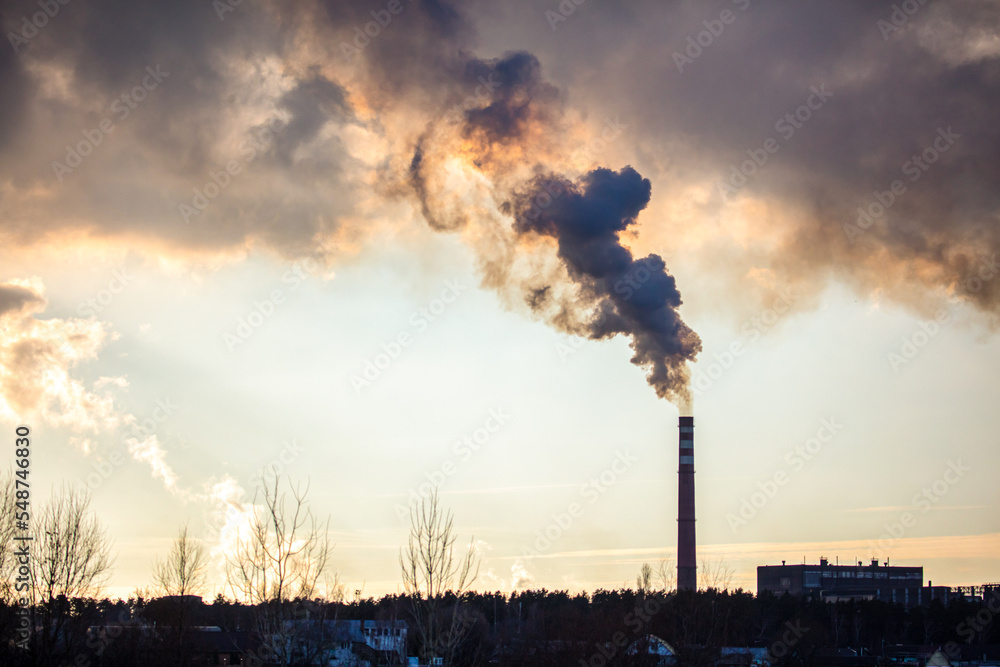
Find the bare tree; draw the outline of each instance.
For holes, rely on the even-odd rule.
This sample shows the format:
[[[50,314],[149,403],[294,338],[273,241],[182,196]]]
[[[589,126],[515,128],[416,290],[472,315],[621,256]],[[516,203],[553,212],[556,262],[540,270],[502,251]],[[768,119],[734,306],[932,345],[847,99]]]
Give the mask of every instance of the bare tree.
[[[0,515],[0,601],[9,605],[16,598],[14,582],[17,563],[14,555],[15,545],[14,537],[17,533],[15,519],[15,484],[12,472],[9,468],[0,477],[0,505],[5,509]]]
[[[459,644],[469,631],[473,618],[461,605],[461,598],[478,576],[479,562],[471,540],[467,553],[456,558],[455,549],[456,536],[453,526],[453,513],[440,507],[438,493],[436,488],[429,496],[424,496],[419,504],[410,508],[411,525],[407,549],[400,552],[400,563],[405,591],[409,597],[422,648],[422,657],[426,663],[435,657],[442,658],[445,666],[452,664]],[[454,595],[455,599],[449,614],[444,608],[445,594]]]
[[[109,577],[112,568],[111,541],[104,526],[90,509],[91,495],[82,487],[65,484],[53,493],[49,501],[33,519],[33,554],[31,571],[33,600],[39,617],[35,636],[42,659],[50,657],[57,640],[64,640],[73,599],[97,595]]]
[[[172,632],[175,643],[175,657],[178,665],[184,665],[187,661],[185,635],[193,601],[192,596],[199,594],[206,587],[208,559],[204,546],[198,541],[188,536],[188,527],[185,525],[180,529],[168,555],[164,560],[157,559],[153,567],[153,581],[163,595],[169,596],[169,610],[174,627]]]
[[[181,596],[196,595],[203,591],[206,585],[208,560],[204,546],[198,541],[188,536],[188,529],[186,525],[181,528],[166,559],[155,561],[153,571],[153,581],[165,595]]]
[[[667,557],[659,561],[655,570],[649,563],[644,562],[641,567],[636,579],[636,590],[641,595],[653,593],[666,593],[671,591],[675,588],[676,576],[676,569]]]
[[[327,569],[332,548],[328,536],[329,518],[324,523],[317,520],[307,503],[308,485],[290,485],[290,491],[283,491],[280,476],[266,474],[254,498],[249,524],[240,530],[234,552],[226,556],[227,583],[237,599],[257,607],[258,628],[270,658],[282,664],[291,664],[294,659],[309,659],[301,655],[302,651],[317,652],[322,647],[291,642],[291,622],[300,616],[291,602],[298,601],[310,609],[309,601],[318,593],[318,583]],[[320,631],[319,645],[323,641]]]
[[[636,579],[636,589],[639,595],[643,596],[653,591],[653,571],[652,567],[649,563],[644,562]]]
[[[725,556],[721,556],[711,561],[706,558],[702,559],[700,570],[700,588],[704,590],[711,589],[724,590],[728,590],[732,584],[735,572],[734,568],[730,566]]]
[[[664,558],[659,561],[655,575],[656,589],[661,592],[667,593],[676,589],[676,583],[677,569],[670,558]]]

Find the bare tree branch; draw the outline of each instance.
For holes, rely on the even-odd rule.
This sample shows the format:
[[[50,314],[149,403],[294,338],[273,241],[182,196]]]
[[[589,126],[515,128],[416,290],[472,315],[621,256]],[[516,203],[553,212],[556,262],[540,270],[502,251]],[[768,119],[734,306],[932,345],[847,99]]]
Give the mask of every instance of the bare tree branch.
[[[317,595],[320,581],[327,569],[332,548],[328,538],[329,519],[321,523],[314,516],[307,502],[308,485],[289,484],[289,491],[283,490],[280,476],[268,474],[264,477],[254,497],[249,525],[240,530],[234,552],[227,555],[227,583],[237,599],[257,607],[257,626],[271,660],[284,664],[292,664],[295,659],[305,659],[295,651],[318,652],[322,646],[304,647],[302,643],[294,647],[290,639],[291,623],[297,616],[292,603],[297,601],[307,605]],[[319,641],[325,641],[321,632]]]
[[[165,595],[185,596],[198,594],[203,591],[207,583],[207,573],[208,559],[204,546],[198,541],[188,536],[188,527],[185,525],[180,529],[169,554],[164,560],[158,560],[154,563],[153,580]]]
[[[70,614],[70,606],[73,598],[96,597],[109,577],[112,568],[111,541],[104,526],[90,508],[91,497],[88,491],[81,487],[64,484],[33,519],[33,557],[31,570],[32,598],[40,613],[40,631],[35,634],[42,655],[47,657],[61,635]]]
[[[704,590],[710,589],[725,590],[729,590],[735,574],[735,569],[730,566],[725,556],[721,556],[709,562],[708,558],[703,558],[699,570],[700,588]]]
[[[456,535],[454,531],[452,512],[440,508],[438,492],[436,488],[430,496],[423,497],[418,505],[410,508],[411,525],[407,548],[400,551],[400,564],[405,590],[409,597],[425,661],[438,657],[443,659],[444,665],[451,665],[458,646],[469,630],[471,618],[459,600],[477,578],[480,564],[471,541],[467,552],[456,559],[455,550]],[[453,594],[456,599],[449,616],[440,618],[445,594]]]
[[[153,571],[153,581],[164,595],[173,596],[170,607],[173,618],[174,657],[177,665],[187,664],[189,659],[185,637],[192,596],[201,592],[206,587],[208,559],[203,544],[188,536],[188,528],[185,524],[180,530],[166,559],[155,561]]]

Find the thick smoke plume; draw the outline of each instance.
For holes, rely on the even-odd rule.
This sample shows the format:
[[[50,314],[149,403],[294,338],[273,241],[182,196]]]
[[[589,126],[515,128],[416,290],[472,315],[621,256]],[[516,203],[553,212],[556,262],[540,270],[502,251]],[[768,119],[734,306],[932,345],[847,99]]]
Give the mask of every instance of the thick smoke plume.
[[[488,177],[508,229],[495,229],[478,243],[485,284],[502,292],[518,293],[533,313],[560,330],[598,340],[624,335],[631,338],[632,362],[647,371],[647,379],[658,395],[686,407],[689,402],[687,361],[693,361],[701,348],[700,338],[682,321],[677,311],[682,302],[674,279],[658,254],[636,259],[619,239],[650,201],[651,183],[629,166],[617,172],[602,167],[592,170],[575,183],[553,172],[561,165],[557,146],[565,125],[560,91],[543,79],[538,58],[527,52],[514,52],[494,60],[469,59],[464,68],[464,79],[482,90],[475,102],[421,135],[408,166],[407,179],[429,225],[440,232],[498,223],[488,215],[475,216],[455,201],[468,201],[468,192],[455,192],[441,176],[459,156],[468,168]],[[540,238],[556,240],[558,266],[526,271],[514,266],[547,245]]]
[[[636,223],[637,216],[650,201],[651,185],[630,166],[616,172],[601,167],[592,171],[575,184],[555,175],[538,177],[514,199],[515,229],[518,235],[536,234],[557,239],[559,257],[564,262],[572,280],[580,286],[582,300],[593,307],[593,316],[583,324],[582,332],[593,339],[606,339],[619,334],[629,336],[634,353],[631,362],[648,371],[647,379],[658,395],[684,405],[689,403],[687,361],[693,361],[701,348],[701,340],[682,320],[677,311],[682,302],[675,280],[667,271],[663,261],[656,253],[637,260],[621,243],[620,234]],[[533,292],[528,304],[535,310],[544,307],[548,291],[546,286]]]

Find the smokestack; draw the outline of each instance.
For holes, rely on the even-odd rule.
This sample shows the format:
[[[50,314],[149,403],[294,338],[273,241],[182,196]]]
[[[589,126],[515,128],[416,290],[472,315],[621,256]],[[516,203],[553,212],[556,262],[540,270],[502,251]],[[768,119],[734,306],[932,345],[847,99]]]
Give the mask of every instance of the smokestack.
[[[680,416],[679,421],[679,458],[678,481],[678,536],[677,559],[677,590],[697,590],[697,584],[695,513],[694,458],[694,441],[693,437],[694,423],[692,416]]]

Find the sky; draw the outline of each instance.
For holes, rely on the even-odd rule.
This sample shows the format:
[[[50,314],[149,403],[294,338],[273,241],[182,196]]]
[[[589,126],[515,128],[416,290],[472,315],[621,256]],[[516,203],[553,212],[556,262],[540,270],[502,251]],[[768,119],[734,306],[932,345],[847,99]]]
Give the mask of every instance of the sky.
[[[31,427],[33,504],[64,483],[86,485],[115,545],[116,565],[105,591],[119,597],[151,584],[152,565],[185,523],[212,554],[210,595],[225,592],[224,561],[267,470],[307,487],[311,510],[329,522],[334,570],[347,590],[375,596],[399,591],[409,508],[435,488],[454,517],[459,544],[471,545],[483,563],[474,588],[595,590],[633,584],[642,563],[675,562],[677,415],[695,416],[697,530],[702,572],[753,592],[758,564],[877,559],[924,567],[924,583],[967,586],[1000,579],[998,453],[1000,176],[1000,3],[983,0],[801,3],[742,0],[628,2],[222,0],[14,2],[0,11],[0,424],[11,447],[17,425]]]

